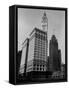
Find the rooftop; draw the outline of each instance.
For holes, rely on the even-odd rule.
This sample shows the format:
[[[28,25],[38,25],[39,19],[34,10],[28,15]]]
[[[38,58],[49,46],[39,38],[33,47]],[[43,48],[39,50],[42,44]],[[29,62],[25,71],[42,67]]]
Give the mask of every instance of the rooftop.
[[[31,33],[30,32],[30,36],[34,31],[38,31],[42,33],[46,34],[46,32],[42,30],[35,27]]]

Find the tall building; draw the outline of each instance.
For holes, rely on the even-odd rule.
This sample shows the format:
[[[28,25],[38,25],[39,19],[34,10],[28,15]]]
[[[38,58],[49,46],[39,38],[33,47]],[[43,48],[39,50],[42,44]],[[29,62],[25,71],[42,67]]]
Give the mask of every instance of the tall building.
[[[48,21],[45,11],[42,18],[42,29],[34,28],[34,29],[30,34],[30,38],[25,40],[23,44],[22,53],[20,67],[19,73],[24,76],[24,74],[27,78],[27,76],[30,77],[38,77],[42,75],[45,75],[46,77],[47,65],[47,54],[48,44],[47,35],[48,25]]]
[[[20,64],[19,74],[21,74],[21,75],[26,73],[27,62],[28,56],[28,51],[29,43],[29,39],[28,38],[24,41],[22,49],[21,61]]]
[[[62,70],[61,69],[61,52],[58,48],[58,43],[56,38],[55,35],[53,35],[50,41],[49,50],[49,63],[48,61],[49,67],[49,71],[53,72],[58,71]]]
[[[42,72],[46,72],[47,68],[46,61],[47,63],[47,50],[48,46],[47,33],[48,25],[48,21],[45,11],[44,14],[42,18],[42,30],[41,30],[37,28],[33,28],[35,29],[31,32],[29,40],[29,49],[28,56],[27,67],[27,71],[26,72],[30,74],[30,73],[34,73],[38,72],[36,73]]]
[[[27,68],[27,72],[34,72],[32,71],[36,72],[40,72],[38,71],[42,72],[46,71],[47,67],[46,68],[47,56],[47,42],[48,44],[47,37],[47,33],[39,29],[35,28],[30,35],[29,44],[29,50],[28,55]]]

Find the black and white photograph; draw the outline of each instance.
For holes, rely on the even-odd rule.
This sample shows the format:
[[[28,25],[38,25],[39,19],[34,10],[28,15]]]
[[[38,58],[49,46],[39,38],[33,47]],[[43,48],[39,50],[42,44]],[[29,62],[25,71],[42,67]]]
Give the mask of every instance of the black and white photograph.
[[[32,8],[26,7],[28,8],[18,7],[17,10],[17,43],[17,54],[15,68],[16,66],[16,82],[19,83],[32,83],[49,82],[62,81],[66,81],[67,79],[67,66],[66,49],[66,37],[67,27],[66,22],[67,24],[66,17],[66,9],[56,8],[46,8],[46,6],[43,10],[43,8]]]

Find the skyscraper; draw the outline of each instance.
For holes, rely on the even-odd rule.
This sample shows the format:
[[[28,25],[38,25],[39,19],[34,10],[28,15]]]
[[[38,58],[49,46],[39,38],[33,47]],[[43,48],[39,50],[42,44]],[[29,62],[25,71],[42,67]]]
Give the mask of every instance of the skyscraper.
[[[50,41],[49,48],[49,63],[47,64],[49,64],[48,68],[49,66],[49,71],[53,72],[58,71],[62,70],[61,69],[61,52],[58,48],[58,43],[56,38],[55,35],[53,35]]]
[[[42,18],[42,29],[34,28],[35,29],[31,32],[29,40],[29,49],[28,56],[27,67],[27,71],[26,72],[30,74],[30,73],[36,73],[36,71],[38,75],[39,72],[43,73],[41,72],[46,72],[47,68],[46,61],[47,63],[47,50],[48,46],[47,33],[48,25],[48,21],[45,11],[44,14]],[[33,74],[31,75],[34,76]]]
[[[48,25],[48,21],[45,11],[42,18],[42,23],[41,21],[42,25],[42,29],[34,28],[32,32],[30,34],[30,38],[25,40],[23,44],[22,52],[21,61],[19,73],[23,75],[24,77],[24,75],[30,77],[39,77],[40,76],[41,78],[41,75],[45,75],[42,77],[46,76],[47,66],[47,54],[48,42],[47,37]]]

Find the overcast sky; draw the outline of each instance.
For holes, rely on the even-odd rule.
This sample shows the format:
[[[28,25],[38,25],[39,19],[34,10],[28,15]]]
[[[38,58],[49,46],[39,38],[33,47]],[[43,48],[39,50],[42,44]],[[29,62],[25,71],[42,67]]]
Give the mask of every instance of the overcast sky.
[[[18,51],[22,49],[22,45],[23,41],[27,38],[32,30],[36,27],[40,29],[42,29],[41,22],[44,11],[46,12],[48,19],[48,50],[49,48],[49,42],[53,34],[55,34],[56,37],[58,41],[59,49],[61,49],[61,57],[64,64],[65,62],[65,11],[52,10],[48,10],[34,9],[29,9],[19,8],[18,11]]]

